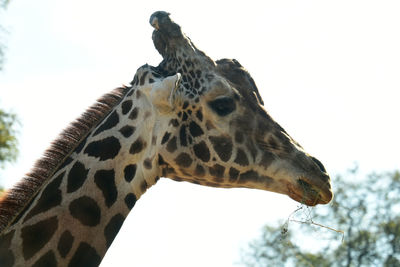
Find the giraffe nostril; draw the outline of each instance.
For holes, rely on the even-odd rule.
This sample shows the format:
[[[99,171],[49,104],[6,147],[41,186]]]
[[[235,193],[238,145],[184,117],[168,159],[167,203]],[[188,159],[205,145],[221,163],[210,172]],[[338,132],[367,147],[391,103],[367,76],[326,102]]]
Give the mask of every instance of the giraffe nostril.
[[[326,173],[326,170],[322,163],[317,159],[313,157],[310,158],[312,159],[314,163],[316,163],[319,168],[322,172]]]

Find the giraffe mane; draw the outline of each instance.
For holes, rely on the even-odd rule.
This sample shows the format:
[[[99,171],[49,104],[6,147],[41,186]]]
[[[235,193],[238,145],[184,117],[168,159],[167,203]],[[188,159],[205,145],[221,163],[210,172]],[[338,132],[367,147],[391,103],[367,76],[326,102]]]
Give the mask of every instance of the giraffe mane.
[[[34,197],[45,182],[50,179],[66,159],[93,128],[100,123],[123,98],[131,87],[122,86],[102,96],[79,117],[60,133],[58,137],[54,140],[39,160],[37,160],[32,169],[14,186],[5,193],[0,199],[0,233],[17,218],[18,214],[23,212],[23,210]]]

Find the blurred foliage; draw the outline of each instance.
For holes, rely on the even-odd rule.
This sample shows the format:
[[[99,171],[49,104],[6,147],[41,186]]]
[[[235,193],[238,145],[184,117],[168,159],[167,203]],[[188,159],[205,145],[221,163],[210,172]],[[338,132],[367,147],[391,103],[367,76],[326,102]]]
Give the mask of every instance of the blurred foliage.
[[[254,267],[263,266],[338,266],[400,266],[400,171],[377,174],[373,173],[361,178],[356,168],[347,173],[344,177],[340,176],[333,180],[335,197],[329,205],[312,208],[303,206],[298,209],[281,227],[265,226],[261,238],[252,242],[243,254],[242,260],[245,265]],[[301,219],[294,219],[295,216],[301,216]],[[345,235],[340,234],[341,230]]]
[[[14,127],[17,121],[16,116],[10,113],[7,113],[0,109],[0,167],[3,167],[4,161],[12,161],[16,159],[17,153],[17,141],[15,137],[16,132]],[[0,25],[0,69],[1,71],[3,66],[4,60],[4,54],[5,46],[3,36],[6,31],[2,25]],[[5,9],[9,3],[9,0],[0,0],[0,15],[1,13],[1,9]],[[0,185],[0,197],[4,194],[4,190]]]
[[[17,132],[16,128],[18,121],[15,114],[6,112],[0,109],[0,167],[3,167],[5,162],[11,162],[15,160],[18,154],[17,147],[17,141],[16,136]]]
[[[0,7],[4,8],[8,5],[10,1],[8,0],[0,0]]]
[[[5,28],[1,25],[0,26],[0,69],[1,71],[3,66],[4,60],[4,54],[5,46],[4,39],[3,35],[4,36],[6,32]],[[0,16],[1,14],[1,9],[5,9],[8,5],[10,1],[8,0],[0,0]]]
[[[15,114],[7,112],[1,109],[0,110],[0,167],[4,167],[4,163],[7,162],[14,161],[17,156],[17,150],[16,127],[18,121]],[[0,24],[0,70],[2,70],[4,59],[4,51],[5,47],[3,37],[5,30]],[[0,11],[8,6],[10,0],[0,0]]]
[[[17,133],[16,127],[19,123],[15,114],[6,112],[0,109],[0,168],[2,168],[6,162],[11,162],[15,160],[17,156],[18,152],[17,147],[17,141],[16,137]],[[0,199],[5,192],[2,186],[0,184]]]

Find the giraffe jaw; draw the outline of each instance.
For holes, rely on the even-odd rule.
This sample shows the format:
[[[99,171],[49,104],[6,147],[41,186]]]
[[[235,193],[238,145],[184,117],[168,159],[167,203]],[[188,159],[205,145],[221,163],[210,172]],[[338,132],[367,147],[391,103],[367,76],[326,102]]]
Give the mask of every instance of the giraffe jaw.
[[[287,183],[288,196],[297,202],[302,203],[308,206],[314,206],[318,204],[328,204],[332,200],[333,196],[330,186],[330,182],[318,182],[317,184],[314,182],[309,182],[309,178],[301,177],[297,179],[295,184],[291,183]]]
[[[322,164],[318,160],[301,152],[295,157],[297,161],[290,160],[288,161],[278,161],[272,164],[269,168],[270,176],[277,182],[274,187],[276,192],[288,195],[289,197],[298,202],[310,206],[315,206],[319,204],[327,204],[332,200],[333,196],[331,188],[330,178]]]

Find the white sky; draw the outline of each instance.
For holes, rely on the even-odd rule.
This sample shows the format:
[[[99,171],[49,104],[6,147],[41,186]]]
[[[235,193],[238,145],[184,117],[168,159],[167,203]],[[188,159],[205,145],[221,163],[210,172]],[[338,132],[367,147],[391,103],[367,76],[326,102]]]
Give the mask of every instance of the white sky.
[[[13,110],[19,115],[22,123],[19,161],[0,173],[2,185],[10,186],[22,176],[63,128],[101,95],[119,85],[129,83],[138,67],[146,63],[157,65],[161,59],[151,41],[152,29],[147,21],[151,13],[158,10],[166,10],[200,48],[213,58],[236,58],[249,70],[256,82],[269,112],[307,151],[321,160],[333,176],[358,162],[363,172],[392,170],[399,167],[400,159],[400,118],[400,3],[396,1],[181,1],[90,1],[16,0],[11,2],[7,12],[0,14],[0,22],[9,29],[6,69],[0,74],[0,107]],[[287,197],[263,191],[240,189],[227,190],[204,187],[162,179],[138,201],[104,260],[102,266],[231,266],[238,262],[240,250],[252,239],[258,237],[262,224],[287,218],[297,205]]]

